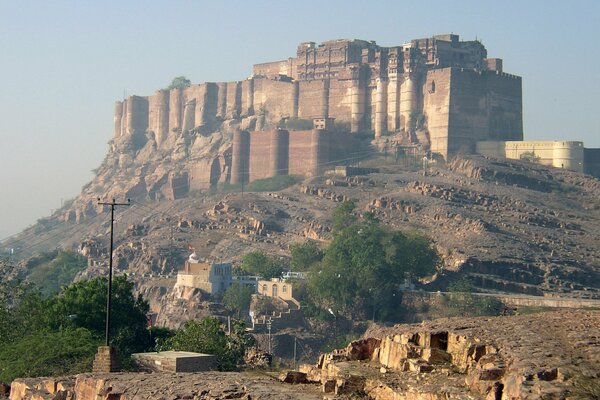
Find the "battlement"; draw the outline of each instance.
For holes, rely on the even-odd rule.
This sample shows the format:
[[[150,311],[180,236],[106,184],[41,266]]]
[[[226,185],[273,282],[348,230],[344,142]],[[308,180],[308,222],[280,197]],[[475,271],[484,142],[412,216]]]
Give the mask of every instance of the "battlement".
[[[404,135],[404,141],[420,145],[445,157],[456,152],[474,150],[477,140],[522,140],[522,108],[521,77],[503,72],[502,59],[487,57],[487,49],[478,41],[461,41],[457,34],[447,34],[409,41],[393,47],[381,47],[374,41],[355,39],[337,39],[319,43],[305,42],[298,45],[296,56],[283,60],[254,64],[252,78],[239,81],[196,84],[183,89],[161,90],[148,97],[132,96],[115,105],[115,137],[133,134],[137,131],[152,133],[158,149],[185,132],[213,133],[226,120],[251,120],[256,131],[268,130],[281,125],[281,121],[291,119],[334,118],[338,124],[348,124],[350,133],[373,130],[377,137],[390,133]]]

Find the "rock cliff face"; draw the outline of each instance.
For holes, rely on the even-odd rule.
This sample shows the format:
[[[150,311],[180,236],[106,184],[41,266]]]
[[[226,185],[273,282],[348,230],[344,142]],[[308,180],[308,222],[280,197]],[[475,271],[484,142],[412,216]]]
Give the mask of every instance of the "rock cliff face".
[[[391,328],[372,327],[364,334],[364,339],[351,343],[344,349],[321,355],[317,365],[302,365],[299,372],[304,375],[300,380],[320,383],[323,391],[348,396],[354,393],[365,393],[369,398],[383,400],[396,399],[538,399],[591,398],[598,394],[600,374],[600,312],[580,312],[548,313],[511,317],[439,320],[418,325],[398,325]]]

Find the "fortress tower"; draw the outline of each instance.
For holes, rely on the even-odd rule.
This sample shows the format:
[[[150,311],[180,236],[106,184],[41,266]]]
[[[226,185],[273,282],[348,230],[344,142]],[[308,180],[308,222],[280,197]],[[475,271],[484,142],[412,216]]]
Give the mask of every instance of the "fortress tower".
[[[295,56],[284,60],[254,65],[251,78],[242,81],[198,84],[184,89],[162,90],[149,97],[132,96],[115,105],[115,137],[132,134],[136,130],[153,131],[158,148],[172,136],[209,127],[208,133],[225,119],[257,118],[258,129],[274,130],[285,120],[311,120],[315,118],[330,118],[350,132],[373,131],[376,137],[398,134],[406,145],[417,145],[445,157],[462,152],[473,152],[478,141],[518,141],[523,139],[521,78],[503,72],[502,59],[488,58],[486,48],[478,41],[460,41],[458,35],[450,34],[412,40],[393,47],[378,46],[374,41],[340,39],[320,43],[308,42],[299,44]],[[272,165],[264,168],[280,170],[286,155],[274,152]],[[240,165],[232,167],[232,180],[245,179]],[[281,132],[271,137],[273,143],[286,140]],[[246,146],[245,138],[235,137],[234,145]],[[293,142],[291,132],[287,140]]]

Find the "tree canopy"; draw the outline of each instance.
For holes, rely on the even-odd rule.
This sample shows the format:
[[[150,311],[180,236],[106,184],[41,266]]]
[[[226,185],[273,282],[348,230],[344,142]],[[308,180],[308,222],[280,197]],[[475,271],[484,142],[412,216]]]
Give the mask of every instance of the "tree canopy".
[[[162,350],[188,351],[217,355],[218,369],[228,371],[235,369],[238,365],[242,363],[246,348],[254,344],[251,336],[246,335],[244,322],[236,320],[232,321],[231,334],[226,334],[218,318],[214,317],[206,317],[199,321],[189,321],[173,336],[167,339],[157,347]]]
[[[254,288],[237,283],[235,283],[226,290],[223,296],[222,302],[225,309],[234,314],[239,318],[248,314],[249,308],[250,308],[251,296],[254,292]]]
[[[9,382],[16,377],[69,374],[89,370],[94,355],[104,336],[107,286],[107,278],[100,277],[87,281],[76,283],[64,288],[59,294],[44,298],[36,288],[20,284],[11,286],[3,285],[0,291],[0,380]],[[147,329],[146,315],[150,307],[142,298],[133,296],[133,284],[124,277],[116,277],[113,281],[112,345],[118,348],[122,363],[126,366],[130,353],[149,350],[153,347]]]
[[[261,251],[253,251],[244,255],[241,266],[243,271],[248,274],[261,276],[266,279],[277,278],[281,277],[283,271],[283,267],[280,261],[276,257],[268,255]]]
[[[187,78],[184,76],[178,76],[174,78],[173,79],[170,84],[167,88],[168,90],[177,89],[182,89],[191,86],[191,81]]]
[[[309,281],[309,290],[312,301],[322,308],[354,318],[366,318],[393,319],[400,302],[401,294],[399,287],[405,280],[424,277],[434,274],[440,259],[428,239],[416,233],[405,233],[391,230],[380,224],[372,214],[367,213],[359,219],[354,213],[355,205],[350,202],[346,202],[337,207],[333,215],[333,240],[326,250],[322,262],[312,265]]]
[[[323,257],[323,251],[314,242],[310,241],[299,245],[299,243],[290,245],[290,250],[292,258],[291,261],[291,266],[293,271],[307,271],[314,264],[320,261]]]

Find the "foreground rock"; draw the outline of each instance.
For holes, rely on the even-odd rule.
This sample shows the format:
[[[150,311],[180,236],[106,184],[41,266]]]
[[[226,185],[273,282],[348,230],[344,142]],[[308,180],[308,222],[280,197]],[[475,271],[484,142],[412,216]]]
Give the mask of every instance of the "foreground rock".
[[[159,373],[153,374],[139,373],[83,374],[72,377],[19,379],[13,382],[10,400],[36,399],[41,400],[49,399],[58,400],[115,400],[150,399],[154,400],[205,399],[322,399],[317,386],[303,385],[293,387],[280,383],[276,380],[265,375],[253,375],[237,373],[204,372],[206,373]]]
[[[307,381],[320,383],[323,392],[343,396],[362,394],[374,399],[495,399],[593,399],[600,395],[600,311],[571,311],[496,318],[458,318],[439,320],[417,325],[398,325],[391,328],[374,327],[365,334],[365,338],[351,343],[344,349],[321,355],[316,365],[304,365],[299,368]],[[284,377],[292,377],[298,374],[290,373]],[[290,378],[286,382],[296,383]]]

